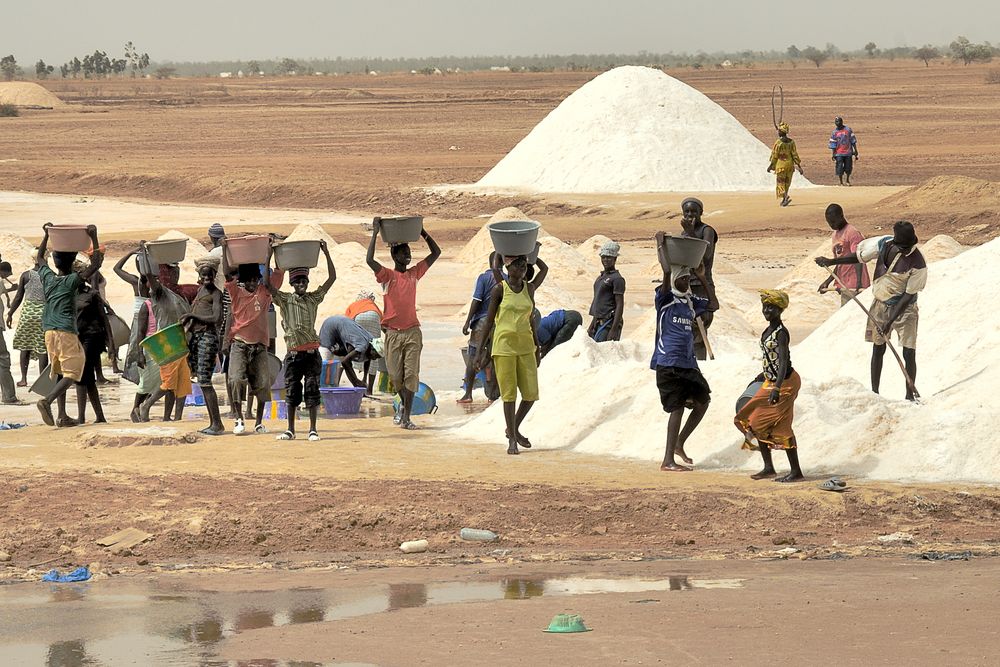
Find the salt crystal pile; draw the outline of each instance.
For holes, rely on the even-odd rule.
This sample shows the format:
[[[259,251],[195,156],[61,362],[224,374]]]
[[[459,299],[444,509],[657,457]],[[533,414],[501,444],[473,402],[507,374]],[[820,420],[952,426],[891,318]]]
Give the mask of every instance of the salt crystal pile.
[[[542,120],[516,147],[476,184],[488,188],[571,193],[582,192],[605,193],[652,192],[771,191],[774,187],[774,176],[766,172],[770,150],[727,111],[692,87],[656,69],[628,65],[604,73],[578,89]],[[796,173],[794,187],[812,185]]]
[[[881,396],[869,389],[870,344],[864,341],[865,314],[852,303],[840,309],[792,351],[792,363],[804,381],[795,408],[795,429],[805,472],[813,475],[842,474],[892,480],[1000,483],[1000,457],[996,457],[1000,408],[995,399],[995,377],[1000,371],[1000,311],[987,305],[1000,255],[1000,238],[929,266],[928,287],[919,294],[918,386],[923,396],[921,405],[904,402],[902,376],[890,353],[885,354]],[[522,427],[537,449],[567,449],[596,455],[635,458],[654,463],[662,459],[667,419],[661,409],[653,372],[648,368],[654,328],[645,322],[634,339],[597,345],[583,331],[548,355],[538,370],[541,397]],[[735,400],[761,368],[758,334],[765,326],[762,316],[744,324],[738,314],[750,311],[749,292],[738,298],[735,286],[720,282],[720,300],[736,307],[720,310],[710,332],[717,359],[699,363],[713,390],[709,411],[685,448],[700,469],[760,469],[760,455],[739,450],[742,438],[733,425]],[[502,406],[498,403],[452,432],[464,440],[485,440],[504,447]],[[867,291],[860,300],[871,303]]]

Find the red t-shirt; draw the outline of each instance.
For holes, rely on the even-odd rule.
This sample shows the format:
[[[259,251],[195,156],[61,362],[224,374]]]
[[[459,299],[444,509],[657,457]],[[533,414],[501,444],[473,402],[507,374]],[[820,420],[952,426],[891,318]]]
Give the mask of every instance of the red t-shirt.
[[[382,321],[383,326],[388,329],[403,330],[419,326],[419,321],[416,314],[416,293],[417,283],[425,274],[429,267],[427,260],[422,260],[403,273],[384,266],[375,276],[377,281],[383,286],[384,294],[384,315]]]
[[[226,281],[226,288],[231,300],[231,311],[232,323],[230,331],[230,338],[239,339],[250,344],[268,345],[269,341],[268,311],[272,304],[272,297],[266,286],[261,282],[255,292],[249,292],[241,286],[234,280]],[[282,284],[284,275],[283,271],[273,271],[271,277],[271,284],[276,288]]]

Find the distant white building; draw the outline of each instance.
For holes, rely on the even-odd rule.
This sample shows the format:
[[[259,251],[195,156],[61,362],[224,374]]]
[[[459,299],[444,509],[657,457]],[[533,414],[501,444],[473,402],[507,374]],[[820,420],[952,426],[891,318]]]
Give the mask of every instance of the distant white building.
[[[508,66],[491,66],[489,71],[500,72],[510,72],[511,68]]]
[[[230,78],[232,77],[232,73],[230,72],[220,72],[219,75],[220,78]]]

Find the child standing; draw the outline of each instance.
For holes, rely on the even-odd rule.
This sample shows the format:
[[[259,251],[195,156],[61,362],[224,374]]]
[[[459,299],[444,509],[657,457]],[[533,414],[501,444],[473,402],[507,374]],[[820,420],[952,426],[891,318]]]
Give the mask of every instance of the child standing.
[[[225,431],[221,416],[217,395],[212,383],[212,379],[220,348],[219,325],[222,315],[222,294],[216,283],[218,261],[213,257],[208,257],[196,262],[200,286],[193,303],[191,312],[182,316],[180,322],[184,327],[190,325],[189,347],[190,351],[189,359],[191,371],[197,379],[210,417],[210,425],[199,432],[208,435],[222,435]]]
[[[305,268],[294,268],[289,271],[289,282],[293,290],[289,293],[281,292],[271,284],[270,253],[267,266],[267,284],[272,298],[281,313],[287,352],[284,361],[288,416],[288,430],[277,436],[277,440],[294,440],[296,436],[295,430],[296,410],[303,400],[309,412],[310,426],[308,438],[311,442],[320,440],[317,428],[318,407],[320,402],[319,379],[323,367],[319,351],[320,341],[315,325],[319,306],[336,279],[336,271],[325,240],[320,240],[320,246],[327,260],[328,279],[316,290],[308,292],[309,270]]]
[[[100,250],[96,226],[90,224],[87,228],[94,250],[90,265],[81,274],[72,271],[77,252],[53,251],[53,259],[57,272],[53,272],[45,261],[51,223],[43,225],[44,235],[36,257],[36,266],[41,280],[46,302],[42,318],[46,349],[50,362],[50,372],[52,377],[58,380],[52,391],[36,403],[44,423],[50,426],[68,427],[77,425],[65,412],[65,402],[61,401],[70,385],[82,379],[85,362],[85,354],[78,337],[76,305],[76,297],[83,283],[91,278],[98,270],[103,262],[103,254]],[[51,407],[52,401],[59,401],[58,423],[53,417]]]
[[[231,340],[229,357],[228,382],[233,411],[236,415],[233,433],[238,435],[246,432],[242,407],[242,398],[249,391],[257,399],[254,433],[267,433],[262,422],[265,404],[270,398],[269,391],[274,379],[271,375],[268,354],[269,334],[268,311],[272,304],[270,289],[279,287],[283,281],[284,271],[269,272],[267,288],[261,281],[260,265],[254,264],[239,264],[236,277],[227,281],[225,286],[231,301],[229,336]],[[229,239],[223,239],[223,274],[231,275],[226,246]]]
[[[374,257],[376,241],[380,232],[381,218],[377,217],[373,221],[373,232],[369,245],[366,259],[378,282],[383,286],[385,312],[382,324],[386,331],[384,347],[386,362],[390,378],[400,397],[400,408],[393,421],[404,429],[411,430],[418,428],[411,420],[413,398],[419,387],[419,372],[422,347],[422,334],[416,312],[416,288],[418,282],[441,254],[441,249],[424,228],[420,234],[427,243],[431,253],[409,270],[412,254],[408,243],[393,244],[390,251],[394,264],[392,269],[382,266]]]
[[[500,274],[500,257],[494,256],[493,269],[498,283],[491,291],[489,309],[486,316],[487,324],[483,336],[483,341],[493,338],[491,347],[483,345],[477,365],[481,369],[487,364],[487,349],[492,356],[493,367],[499,385],[506,423],[507,454],[519,455],[518,445],[530,449],[531,443],[518,429],[538,397],[537,369],[540,357],[533,315],[535,290],[541,286],[547,273],[547,266],[541,259],[537,260],[538,271],[532,282],[525,281],[528,266],[525,255],[504,259],[508,261],[506,279]],[[517,393],[520,389],[522,404],[516,408]]]

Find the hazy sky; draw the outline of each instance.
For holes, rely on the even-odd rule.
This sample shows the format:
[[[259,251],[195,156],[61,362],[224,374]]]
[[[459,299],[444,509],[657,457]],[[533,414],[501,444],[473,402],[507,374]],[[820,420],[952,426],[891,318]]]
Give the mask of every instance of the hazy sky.
[[[1000,4],[994,0],[951,0],[925,11],[913,0],[846,0],[841,2],[732,0],[501,0],[486,3],[479,0],[317,0],[269,1],[173,0],[149,3],[106,0],[96,5],[65,0],[5,2],[0,40],[0,55],[13,53],[23,66],[41,58],[54,65],[99,48],[120,57],[123,44],[130,39],[154,60],[241,60],[277,57],[396,56],[604,53],[727,51],[783,49],[790,44],[823,46],[830,41],[845,50],[858,49],[871,40],[881,47],[948,43],[960,33],[975,41],[1000,42]]]

